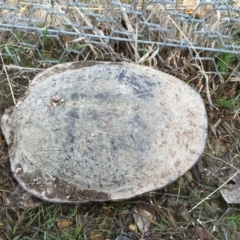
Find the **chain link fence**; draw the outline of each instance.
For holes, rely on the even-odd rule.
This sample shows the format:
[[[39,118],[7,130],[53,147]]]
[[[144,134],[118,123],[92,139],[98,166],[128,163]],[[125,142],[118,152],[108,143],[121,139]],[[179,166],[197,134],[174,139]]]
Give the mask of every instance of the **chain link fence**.
[[[212,57],[221,54],[240,55],[240,0],[231,1],[225,0],[147,0],[59,0],[6,0],[0,2],[0,31],[1,55],[6,65],[23,66],[36,69],[50,65],[67,61],[88,59],[117,60],[126,60],[140,63],[147,60],[154,62],[158,57],[158,62],[162,60],[164,55],[175,54],[165,50],[176,48],[180,50],[179,59],[183,51],[187,51],[192,60],[196,59],[215,61]]]

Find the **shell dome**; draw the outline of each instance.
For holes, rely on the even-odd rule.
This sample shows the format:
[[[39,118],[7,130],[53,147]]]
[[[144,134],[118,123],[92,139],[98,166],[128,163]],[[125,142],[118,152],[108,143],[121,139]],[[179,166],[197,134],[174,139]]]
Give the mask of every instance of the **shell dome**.
[[[130,63],[91,62],[64,63],[50,68],[37,75],[33,80],[24,98],[20,100],[16,106],[6,112],[2,119],[2,129],[9,146],[11,168],[15,177],[23,188],[32,194],[44,200],[55,202],[81,202],[126,199],[163,187],[180,177],[196,163],[204,149],[207,133],[207,119],[204,104],[199,94],[189,86],[178,79],[160,71]]]

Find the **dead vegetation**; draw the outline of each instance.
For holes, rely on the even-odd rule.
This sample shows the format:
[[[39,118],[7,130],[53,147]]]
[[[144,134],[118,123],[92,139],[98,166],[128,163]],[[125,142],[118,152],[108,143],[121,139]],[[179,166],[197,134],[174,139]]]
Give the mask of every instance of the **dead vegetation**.
[[[0,32],[1,69],[0,76],[0,117],[6,108],[10,106],[24,94],[30,82],[37,73],[54,64],[61,62],[88,60],[121,61],[128,61],[150,66],[171,74],[185,81],[199,92],[204,100],[208,114],[209,128],[208,138],[204,154],[194,168],[177,181],[163,189],[132,200],[117,202],[98,203],[75,205],[43,204],[35,209],[20,209],[6,205],[6,199],[17,184],[11,174],[6,142],[0,134],[0,239],[89,239],[93,240],[108,239],[126,240],[131,239],[179,239],[208,240],[212,239],[231,240],[240,239],[240,232],[239,205],[226,202],[221,194],[220,189],[227,189],[228,194],[239,188],[238,177],[240,157],[240,69],[239,54],[227,52],[209,51],[199,49],[193,45],[187,48],[153,44],[152,41],[166,41],[166,39],[175,39],[199,46],[219,49],[219,38],[204,38],[203,34],[192,34],[193,30],[205,27],[209,32],[217,30],[232,36],[231,42],[224,43],[239,46],[240,22],[230,23],[225,11],[214,11],[200,22],[195,19],[202,19],[203,11],[209,11],[209,5],[201,5],[196,13],[188,9],[187,13],[192,14],[193,24],[186,22],[179,22],[164,9],[161,4],[156,7],[139,2],[135,7],[143,12],[145,18],[150,25],[138,25],[136,15],[126,12],[123,8],[119,11],[116,5],[112,5],[111,13],[119,25],[118,33],[110,30],[112,26],[105,22],[97,24],[92,16],[88,15],[84,19],[84,26],[90,28],[89,32],[104,38],[83,37],[64,34],[51,35],[45,24],[51,29],[53,18],[48,18],[40,24],[41,31],[28,31],[15,29]],[[103,1],[93,1],[91,6],[100,14],[105,11]],[[72,21],[77,21],[83,13],[77,8],[70,11]],[[36,19],[42,19],[39,8],[35,8],[33,14]],[[135,42],[130,42],[129,32],[133,29],[137,29],[134,34]],[[171,31],[163,31],[154,24],[158,24],[166,30],[171,25]],[[29,15],[30,7],[23,4],[27,8],[24,13]],[[240,199],[239,191],[235,191],[234,195]],[[112,39],[105,39],[111,32]],[[10,20],[11,14],[5,12],[8,16]],[[143,41],[138,41],[140,35]],[[181,12],[187,11],[182,7]],[[120,42],[117,38],[125,39]]]

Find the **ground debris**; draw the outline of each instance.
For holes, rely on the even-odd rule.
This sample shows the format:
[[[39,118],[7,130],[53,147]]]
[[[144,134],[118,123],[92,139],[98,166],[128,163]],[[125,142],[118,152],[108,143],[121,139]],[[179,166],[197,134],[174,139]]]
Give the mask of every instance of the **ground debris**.
[[[134,212],[133,217],[137,226],[140,231],[140,232],[145,233],[149,231],[151,226],[151,222],[156,220],[156,214],[154,208],[147,206],[142,205],[138,205],[138,206],[134,208],[135,214]]]
[[[190,239],[205,240],[211,240],[212,238],[211,234],[205,229],[201,227],[195,226],[191,227],[188,230],[188,232],[191,237]]]
[[[234,172],[232,171],[227,174],[223,175],[225,176],[221,178],[224,184],[225,181],[226,183],[220,190],[221,193],[226,202],[232,204],[240,203],[240,177],[239,170],[237,173],[236,171]]]
[[[187,206],[187,202],[181,201],[182,200],[175,201],[175,199],[170,197],[169,197],[167,202],[168,206],[168,210],[169,209],[171,214],[174,219],[179,220],[189,221],[190,217],[189,213],[188,212]]]
[[[15,192],[12,192],[10,196],[6,197],[6,205],[19,208],[34,208],[40,206],[42,203],[43,202],[39,199],[30,194],[24,190],[19,186],[17,186],[14,191]]]
[[[62,229],[65,228],[66,228],[73,224],[73,221],[66,219],[62,218],[58,220],[57,224],[58,228]]]

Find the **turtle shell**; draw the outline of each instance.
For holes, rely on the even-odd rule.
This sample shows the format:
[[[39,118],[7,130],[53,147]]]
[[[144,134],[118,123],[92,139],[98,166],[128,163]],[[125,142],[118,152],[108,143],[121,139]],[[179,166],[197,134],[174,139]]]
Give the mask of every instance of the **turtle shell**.
[[[24,98],[20,100],[16,106],[6,112],[2,119],[2,126],[4,134],[9,145],[11,168],[15,177],[24,189],[44,200],[55,202],[81,202],[125,199],[164,187],[181,176],[194,165],[203,152],[207,133],[207,119],[204,104],[199,94],[189,86],[178,79],[163,72],[146,67],[129,63],[90,62],[62,63],[46,70],[34,78]]]

